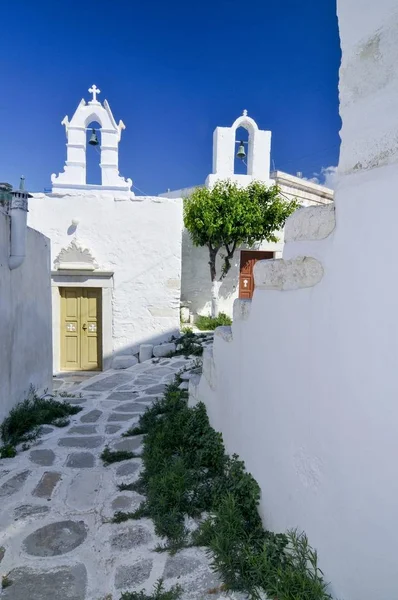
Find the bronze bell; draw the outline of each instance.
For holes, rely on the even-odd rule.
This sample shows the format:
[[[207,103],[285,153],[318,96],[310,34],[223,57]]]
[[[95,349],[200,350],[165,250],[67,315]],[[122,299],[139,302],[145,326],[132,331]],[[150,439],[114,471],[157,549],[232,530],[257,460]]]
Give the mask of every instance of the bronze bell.
[[[243,141],[241,141],[239,146],[238,151],[236,156],[242,160],[246,157],[245,148],[244,150],[244,145]]]
[[[99,145],[98,139],[96,134],[95,129],[92,129],[92,133],[89,142],[89,144],[95,146]]]

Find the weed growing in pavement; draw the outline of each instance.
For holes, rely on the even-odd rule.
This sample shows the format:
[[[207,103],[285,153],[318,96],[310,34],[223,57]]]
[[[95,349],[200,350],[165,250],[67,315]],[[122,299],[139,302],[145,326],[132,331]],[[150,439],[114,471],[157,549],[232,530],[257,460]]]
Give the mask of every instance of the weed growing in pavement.
[[[15,446],[20,443],[34,441],[40,434],[40,427],[45,424],[51,425],[64,426],[69,423],[68,416],[76,414],[83,409],[77,406],[71,405],[64,401],[61,402],[54,399],[42,398],[37,395],[35,390],[31,387],[28,398],[15,406],[4,420],[0,427],[0,432],[2,440],[5,446]]]
[[[138,458],[136,457],[140,456],[133,452],[127,451],[111,451],[107,445],[103,451],[100,457],[103,461],[105,465],[108,465],[117,462],[119,462],[133,458]]]
[[[116,522],[150,516],[154,522],[156,534],[165,539],[165,544],[155,550],[174,552],[185,546],[199,545],[207,548],[213,569],[218,572],[227,590],[244,592],[254,600],[259,600],[265,594],[278,600],[328,600],[330,596],[318,565],[317,553],[310,547],[306,535],[295,531],[279,534],[264,530],[258,511],[260,492],[259,486],[236,455],[226,456],[221,435],[210,426],[204,405],[200,403],[191,409],[187,404],[187,392],[178,389],[177,382],[167,387],[163,400],[158,401],[141,416],[138,426],[140,433],[145,433],[143,457],[144,469],[138,481],[132,484],[122,484],[118,489],[131,489],[147,496],[138,510],[132,513],[116,513]],[[186,517],[203,519],[199,528],[191,533],[186,527]],[[127,600],[135,597],[127,596]]]
[[[151,595],[147,595],[143,590],[139,592],[131,592],[123,593],[120,600],[178,600],[181,596],[182,590],[181,586],[177,585],[173,586],[170,590],[166,591],[163,585],[163,580],[159,579],[156,583],[154,587],[153,591]]]
[[[15,447],[10,444],[6,445],[4,445],[0,447],[0,459],[10,458],[14,458],[15,457],[17,453]]]
[[[78,392],[79,393],[70,393],[66,391],[55,392],[55,397],[68,398],[82,398],[82,393]]]

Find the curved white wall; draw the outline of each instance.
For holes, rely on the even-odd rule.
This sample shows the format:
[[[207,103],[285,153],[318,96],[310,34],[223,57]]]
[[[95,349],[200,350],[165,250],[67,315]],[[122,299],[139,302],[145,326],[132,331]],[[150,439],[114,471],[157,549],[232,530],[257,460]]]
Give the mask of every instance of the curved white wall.
[[[255,267],[256,287],[250,311],[237,305],[232,335],[222,329],[215,335],[214,358],[205,357],[204,375],[199,386],[199,398],[206,402],[212,424],[223,433],[229,452],[238,452],[262,488],[261,508],[266,526],[278,531],[297,526],[307,532],[310,541],[319,551],[320,562],[335,598],[342,600],[390,600],[396,596],[397,553],[396,547],[398,484],[396,473],[398,450],[398,290],[396,237],[398,206],[395,193],[398,183],[398,112],[397,108],[398,86],[398,6],[390,0],[374,3],[357,0],[339,0],[343,55],[340,90],[343,123],[340,174],[335,200],[336,227],[328,236],[330,214],[324,213],[325,223],[306,224],[302,213],[290,218],[302,220],[284,249],[284,260],[306,255],[319,262],[324,274],[319,282],[320,269],[301,271],[294,260],[272,270],[259,264]],[[284,292],[269,288],[277,282],[284,285]]]

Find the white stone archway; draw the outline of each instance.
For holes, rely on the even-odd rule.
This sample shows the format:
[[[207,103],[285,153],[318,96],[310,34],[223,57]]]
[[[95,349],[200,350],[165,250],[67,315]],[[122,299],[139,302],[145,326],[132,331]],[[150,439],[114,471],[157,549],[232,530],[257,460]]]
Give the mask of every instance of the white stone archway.
[[[216,183],[216,181],[223,179],[230,179],[242,185],[247,185],[253,180],[257,180],[271,185],[270,176],[270,166],[271,132],[259,129],[255,121],[247,115],[247,111],[245,109],[242,115],[235,120],[231,127],[217,127],[214,132],[213,137],[213,172],[208,177],[205,184],[210,187]],[[236,132],[239,127],[243,127],[248,131],[247,174],[235,174],[234,167],[236,148]]]

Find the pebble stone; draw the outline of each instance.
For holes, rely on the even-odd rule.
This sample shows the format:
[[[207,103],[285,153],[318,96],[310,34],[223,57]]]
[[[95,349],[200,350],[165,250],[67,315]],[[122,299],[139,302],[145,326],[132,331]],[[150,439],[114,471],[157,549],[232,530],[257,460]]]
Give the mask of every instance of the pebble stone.
[[[33,496],[44,498],[51,498],[53,492],[57,484],[61,478],[61,473],[57,472],[45,472],[42,477],[40,481],[36,487],[33,492]]]
[[[141,464],[137,462],[127,462],[123,464],[122,464],[117,468],[116,473],[117,476],[126,476],[133,475],[139,471]]]
[[[131,565],[125,566],[119,566],[116,571],[115,580],[115,585],[116,589],[123,589],[128,588],[142,584],[148,579],[151,573],[153,565],[153,559],[141,559]]]
[[[132,380],[133,376],[129,374],[119,373],[121,374],[115,374],[102,379],[85,387],[83,391],[106,391],[110,390],[119,385],[124,384]]]
[[[130,403],[122,404],[117,407],[118,412],[137,413],[142,413],[146,410],[146,406],[137,402],[132,402]]]
[[[50,511],[49,506],[35,505],[22,505],[14,509],[14,515],[15,519],[21,519],[25,518],[29,516],[43,516]]]
[[[94,455],[88,452],[79,452],[77,453],[73,453],[68,456],[66,464],[67,467],[76,468],[90,468],[94,467],[95,459]]]
[[[106,425],[105,429],[105,433],[108,434],[113,434],[118,432],[119,430],[120,432],[121,426],[119,425]]]
[[[119,422],[128,421],[133,419],[136,418],[134,415],[126,413],[111,413],[108,418],[108,422]]]
[[[27,567],[21,567],[13,569],[7,576],[12,583],[9,587],[3,588],[2,597],[8,600],[53,600],[82,600],[86,599],[87,577],[86,567],[82,564],[77,564],[69,566],[63,566],[41,570],[34,569]]]
[[[130,550],[135,547],[137,547],[150,542],[152,538],[151,534],[147,528],[138,524],[134,524],[112,535],[111,540],[111,547],[118,550]]]
[[[32,556],[48,557],[62,555],[71,551],[83,543],[87,536],[87,529],[84,521],[74,521],[68,520],[66,521],[56,522],[45,526],[35,531],[26,538],[23,543],[24,551],[28,554]]]
[[[79,425],[71,427],[68,431],[68,434],[78,434],[85,435],[96,434],[97,432],[97,427],[92,425],[85,425],[77,426]]]
[[[111,505],[112,509],[116,511],[119,510],[125,510],[131,507],[132,501],[133,501],[132,497],[126,496],[119,496],[113,500]]]
[[[107,398],[108,400],[112,400],[123,401],[134,400],[139,394],[139,393],[135,391],[136,392],[129,391],[131,392],[123,391],[117,391],[110,394]]]
[[[0,488],[0,497],[10,496],[16,493],[21,489],[30,473],[29,469],[22,472],[12,477],[3,484]]]
[[[80,422],[85,423],[94,423],[98,421],[98,419],[102,416],[103,412],[97,409],[95,409],[87,413],[80,418]]]
[[[177,554],[172,556],[168,556],[164,569],[163,578],[166,579],[177,577],[181,575],[186,575],[191,573],[198,569],[202,565],[202,561],[195,557],[187,556],[182,553]]]
[[[37,450],[32,450],[30,453],[30,460],[36,464],[42,466],[51,466],[55,460],[55,456],[54,452],[50,449],[39,449]]]
[[[90,437],[70,437],[62,438],[58,441],[58,445],[60,446],[72,448],[74,447],[81,448],[87,448],[89,449],[96,448],[102,445],[104,441],[104,438],[99,436],[94,436]]]
[[[142,444],[143,436],[139,435],[140,436],[135,436],[130,438],[126,438],[122,441],[118,442],[113,445],[113,449],[119,451],[126,451],[131,452],[137,450]]]

